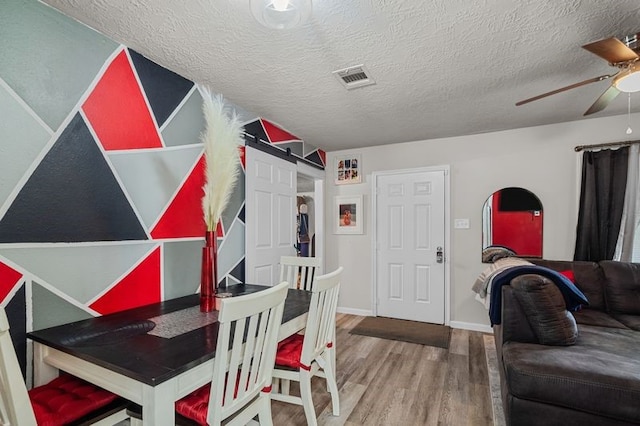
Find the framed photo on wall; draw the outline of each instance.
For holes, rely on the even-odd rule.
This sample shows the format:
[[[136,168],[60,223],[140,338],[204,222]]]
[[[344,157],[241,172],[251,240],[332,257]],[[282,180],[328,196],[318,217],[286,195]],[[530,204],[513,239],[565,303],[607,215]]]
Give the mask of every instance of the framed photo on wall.
[[[355,196],[336,196],[334,202],[335,234],[363,234],[363,195],[357,195]]]
[[[335,159],[335,184],[345,184],[362,183],[361,169],[362,171],[361,156],[352,154],[348,155],[337,156]]]

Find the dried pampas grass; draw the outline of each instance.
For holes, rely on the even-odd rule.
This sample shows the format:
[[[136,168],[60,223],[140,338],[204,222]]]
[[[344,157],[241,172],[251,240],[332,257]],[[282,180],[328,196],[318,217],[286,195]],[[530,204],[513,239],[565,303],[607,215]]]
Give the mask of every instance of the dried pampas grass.
[[[225,108],[223,96],[219,95],[213,95],[209,89],[205,88],[202,90],[203,100],[203,111],[206,123],[205,131],[200,136],[204,146],[205,162],[205,183],[203,187],[204,194],[202,201],[204,220],[208,231],[214,231],[221,216],[229,201],[232,192],[238,178],[240,160],[238,149],[244,142],[242,135],[243,128],[234,110],[230,115],[229,108]]]

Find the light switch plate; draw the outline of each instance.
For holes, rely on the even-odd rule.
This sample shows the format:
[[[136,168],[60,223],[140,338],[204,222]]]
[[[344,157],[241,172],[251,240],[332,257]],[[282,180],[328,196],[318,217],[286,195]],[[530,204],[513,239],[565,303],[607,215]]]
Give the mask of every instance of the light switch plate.
[[[454,222],[454,228],[457,229],[469,229],[470,225],[469,223],[469,219],[455,219]]]

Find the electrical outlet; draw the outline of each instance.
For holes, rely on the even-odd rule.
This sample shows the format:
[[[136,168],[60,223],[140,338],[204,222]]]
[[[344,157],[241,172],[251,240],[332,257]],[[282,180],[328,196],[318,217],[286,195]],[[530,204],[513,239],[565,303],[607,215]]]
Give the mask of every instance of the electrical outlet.
[[[454,222],[454,228],[457,229],[469,229],[470,226],[469,219],[455,219]]]

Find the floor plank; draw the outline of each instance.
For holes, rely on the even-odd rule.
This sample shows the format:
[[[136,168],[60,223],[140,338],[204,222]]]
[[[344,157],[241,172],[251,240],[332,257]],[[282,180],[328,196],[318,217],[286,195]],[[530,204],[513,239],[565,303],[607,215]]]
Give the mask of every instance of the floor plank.
[[[486,357],[484,347],[484,333],[456,329],[452,330],[450,349],[445,349],[350,334],[348,333],[363,317],[338,313],[336,336],[337,358],[337,379],[340,397],[341,414],[336,417],[332,415],[330,396],[322,379],[314,378],[312,383],[314,402],[319,425],[354,426],[385,425],[456,425],[493,426],[491,397]],[[302,406],[273,401],[272,407],[275,426],[294,426],[306,424]],[[298,387],[292,382],[291,391],[297,395]]]

